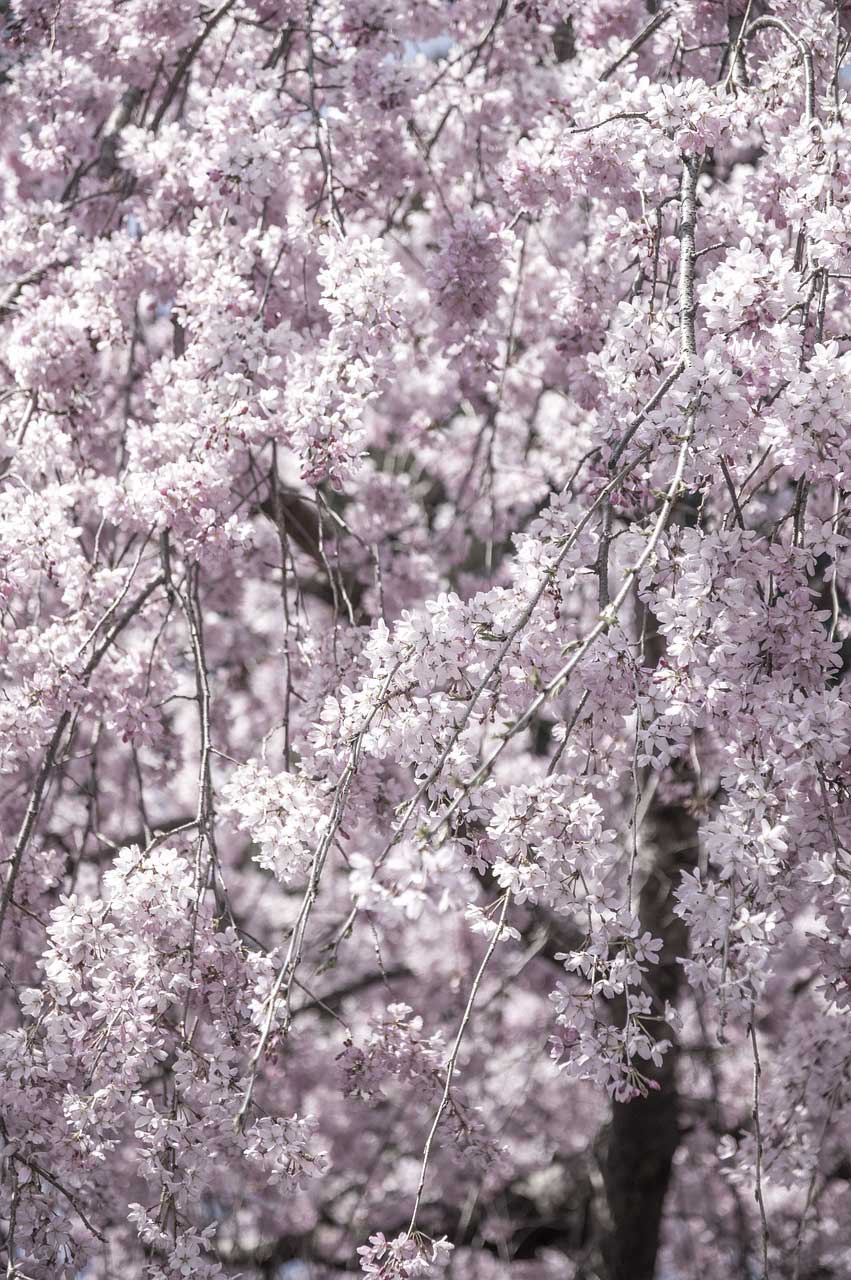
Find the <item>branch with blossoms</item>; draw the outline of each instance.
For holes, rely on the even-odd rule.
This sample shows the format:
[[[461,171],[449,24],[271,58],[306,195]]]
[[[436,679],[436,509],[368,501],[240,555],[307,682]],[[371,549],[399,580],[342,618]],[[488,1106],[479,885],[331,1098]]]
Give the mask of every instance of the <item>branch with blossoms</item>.
[[[9,1277],[261,1280],[282,1264],[390,1278],[447,1269],[462,1280],[576,1272],[610,1280],[695,1272],[841,1280],[848,1243],[848,852],[851,847],[848,572],[851,208],[846,187],[848,14],[822,0],[731,4],[501,0],[391,7],[382,0],[229,0],[212,6],[13,1],[0,60],[0,654],[0,839],[2,856],[0,1249]]]

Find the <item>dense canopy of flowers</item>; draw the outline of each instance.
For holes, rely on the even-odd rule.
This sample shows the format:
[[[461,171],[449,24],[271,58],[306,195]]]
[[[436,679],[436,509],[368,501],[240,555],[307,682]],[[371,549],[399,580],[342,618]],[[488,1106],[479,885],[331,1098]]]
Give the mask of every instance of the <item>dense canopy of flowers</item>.
[[[851,533],[851,105],[846,100],[851,8],[844,0],[284,0],[11,0],[0,7],[0,871],[0,1247],[9,1280],[138,1280],[452,1276],[457,1280],[649,1280],[652,1275],[840,1280],[851,1274]]]

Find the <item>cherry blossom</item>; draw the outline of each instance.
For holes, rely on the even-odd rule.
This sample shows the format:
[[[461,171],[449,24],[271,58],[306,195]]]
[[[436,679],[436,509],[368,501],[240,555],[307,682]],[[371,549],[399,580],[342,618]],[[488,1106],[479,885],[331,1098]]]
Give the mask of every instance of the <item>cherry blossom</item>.
[[[0,649],[4,675],[0,714],[0,1255],[12,1280],[447,1276],[462,1280],[637,1280],[690,1275],[839,1280],[851,1273],[851,768],[851,575],[849,6],[833,0],[423,0],[227,0],[0,5]]]

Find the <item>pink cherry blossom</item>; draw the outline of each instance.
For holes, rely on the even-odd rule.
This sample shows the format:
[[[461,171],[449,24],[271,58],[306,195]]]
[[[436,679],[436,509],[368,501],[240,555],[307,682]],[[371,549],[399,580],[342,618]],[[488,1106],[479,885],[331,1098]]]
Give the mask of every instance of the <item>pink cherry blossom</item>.
[[[851,696],[851,428],[851,220],[848,5],[820,0],[422,0],[226,0],[9,2],[2,7],[0,154],[0,1256],[9,1280],[282,1280],[451,1276],[455,1280],[658,1280],[683,1276],[842,1280],[851,1273]]]

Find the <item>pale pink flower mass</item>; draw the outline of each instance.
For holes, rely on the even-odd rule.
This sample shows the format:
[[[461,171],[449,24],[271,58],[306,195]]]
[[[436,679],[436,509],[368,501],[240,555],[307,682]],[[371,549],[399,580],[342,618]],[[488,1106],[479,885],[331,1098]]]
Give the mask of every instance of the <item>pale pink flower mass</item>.
[[[451,1280],[846,1280],[851,1273],[851,134],[851,5],[841,0],[168,0],[8,0],[0,5],[0,1262],[7,1280],[399,1280],[444,1274]]]

